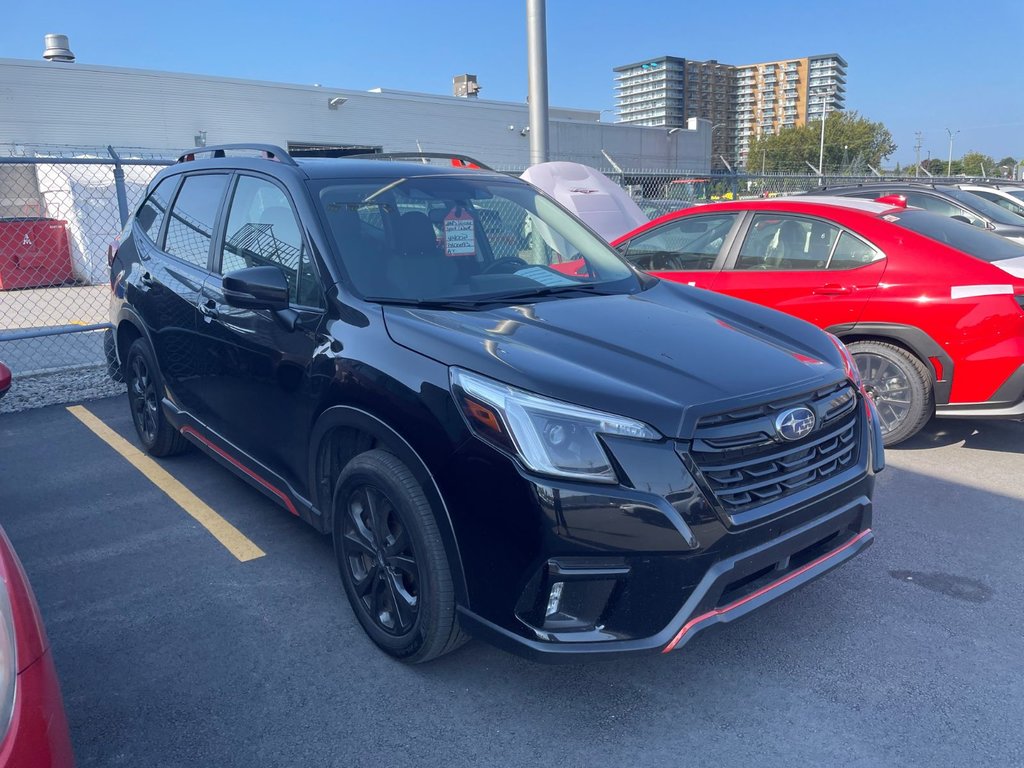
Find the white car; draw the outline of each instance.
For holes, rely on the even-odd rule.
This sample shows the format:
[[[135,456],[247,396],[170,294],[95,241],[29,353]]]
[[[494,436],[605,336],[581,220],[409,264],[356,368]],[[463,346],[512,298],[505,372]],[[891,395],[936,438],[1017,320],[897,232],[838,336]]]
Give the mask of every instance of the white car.
[[[1017,215],[1024,216],[1024,186],[985,184],[987,185],[966,183],[958,185],[960,189],[970,192],[992,202]]]

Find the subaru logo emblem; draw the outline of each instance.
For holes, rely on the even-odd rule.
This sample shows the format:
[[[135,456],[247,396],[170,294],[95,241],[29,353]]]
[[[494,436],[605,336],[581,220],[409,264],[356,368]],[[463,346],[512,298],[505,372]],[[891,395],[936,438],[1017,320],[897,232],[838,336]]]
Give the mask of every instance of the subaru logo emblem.
[[[814,412],[809,408],[803,406],[785,410],[775,418],[774,424],[776,431],[781,438],[787,441],[794,441],[804,438],[814,430],[816,420]]]

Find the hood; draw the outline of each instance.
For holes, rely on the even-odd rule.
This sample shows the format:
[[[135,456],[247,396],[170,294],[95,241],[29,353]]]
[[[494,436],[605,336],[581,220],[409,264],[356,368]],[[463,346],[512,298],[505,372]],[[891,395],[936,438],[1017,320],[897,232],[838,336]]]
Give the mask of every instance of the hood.
[[[647,222],[648,218],[623,188],[595,169],[578,163],[556,161],[531,166],[522,174],[522,178],[548,194],[572,212],[603,238],[609,241]]]
[[[838,351],[824,333],[807,323],[769,309],[713,293],[663,281],[635,295],[598,296],[553,300],[482,311],[453,311],[384,306],[386,329],[396,343],[445,364],[462,367],[538,394],[641,420],[673,438],[690,434],[698,417],[779,399],[840,380],[844,376]]]

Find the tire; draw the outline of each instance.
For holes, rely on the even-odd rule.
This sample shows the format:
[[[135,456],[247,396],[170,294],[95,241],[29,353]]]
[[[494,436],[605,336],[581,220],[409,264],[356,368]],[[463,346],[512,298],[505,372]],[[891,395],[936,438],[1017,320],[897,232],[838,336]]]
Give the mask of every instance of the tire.
[[[868,394],[872,397],[880,418],[884,444],[890,447],[908,439],[920,431],[934,414],[934,396],[932,374],[926,365],[916,356],[899,346],[879,341],[859,341],[848,344],[848,348],[855,361]]]
[[[446,554],[430,505],[418,482],[405,464],[388,451],[376,449],[358,455],[349,462],[337,480],[333,497],[335,553],[341,578],[354,613],[371,639],[388,655],[408,663],[423,663],[449,652],[466,642],[456,620],[454,591]]]
[[[134,425],[140,441],[147,452],[154,457],[164,457],[179,454],[188,448],[188,442],[168,421],[161,405],[162,382],[153,352],[145,339],[139,338],[134,341],[129,348],[123,373],[127,384],[129,401]]]

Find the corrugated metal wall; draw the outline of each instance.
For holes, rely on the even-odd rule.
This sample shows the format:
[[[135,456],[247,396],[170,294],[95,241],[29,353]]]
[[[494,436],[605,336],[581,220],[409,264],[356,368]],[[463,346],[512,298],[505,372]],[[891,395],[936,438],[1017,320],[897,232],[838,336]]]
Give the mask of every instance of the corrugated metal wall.
[[[0,144],[139,147],[181,149],[192,147],[197,131],[205,131],[207,144],[247,141],[380,146],[386,151],[459,151],[495,166],[527,166],[529,157],[527,105],[400,92],[368,92],[73,64],[0,59]],[[670,135],[665,129],[552,119],[550,147],[552,159],[572,160],[601,168],[609,167],[600,150],[604,149],[625,169],[676,169],[706,173],[709,168],[709,124],[701,121],[696,130],[682,130]],[[329,100],[339,96],[348,100],[336,109],[329,109]]]

